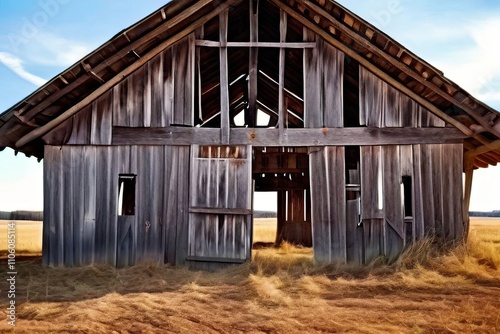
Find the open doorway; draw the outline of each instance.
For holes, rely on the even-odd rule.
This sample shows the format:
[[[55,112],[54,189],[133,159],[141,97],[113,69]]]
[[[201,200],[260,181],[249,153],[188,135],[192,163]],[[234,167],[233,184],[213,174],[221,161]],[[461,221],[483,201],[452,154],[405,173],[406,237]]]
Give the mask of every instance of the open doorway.
[[[252,175],[254,183],[254,247],[278,246],[285,241],[291,244],[306,247],[312,247],[310,190],[309,183],[309,160],[307,148],[299,147],[254,147],[252,159]],[[263,200],[274,201],[274,217],[267,211],[267,217],[260,217],[260,211],[255,209]]]
[[[253,199],[253,248],[258,248],[271,247],[275,245],[277,232],[277,191],[255,191]]]

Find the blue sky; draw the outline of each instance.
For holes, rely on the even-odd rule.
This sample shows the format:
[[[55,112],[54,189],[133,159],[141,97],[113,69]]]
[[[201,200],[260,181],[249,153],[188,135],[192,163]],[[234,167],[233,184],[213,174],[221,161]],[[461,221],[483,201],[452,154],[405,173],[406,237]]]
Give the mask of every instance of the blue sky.
[[[37,87],[71,65],[119,32],[162,6],[166,0],[119,0],[0,0],[0,113],[33,92]],[[500,34],[500,2],[480,0],[445,0],[441,1],[415,0],[339,0],[341,4],[375,25],[409,49],[444,72],[446,76],[495,109],[500,110],[500,62],[496,59],[500,52],[500,45],[490,38]],[[11,149],[0,152],[0,210],[41,210],[43,205],[42,196],[42,164],[21,154],[16,157]],[[489,210],[500,209],[500,167],[475,172],[471,210]]]

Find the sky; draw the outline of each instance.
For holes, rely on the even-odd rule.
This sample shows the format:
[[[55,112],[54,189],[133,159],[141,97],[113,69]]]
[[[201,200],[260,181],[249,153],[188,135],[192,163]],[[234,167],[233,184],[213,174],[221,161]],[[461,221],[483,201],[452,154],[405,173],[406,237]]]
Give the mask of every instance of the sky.
[[[9,108],[36,90],[41,85],[67,68],[108,40],[117,33],[143,18],[165,4],[164,0],[0,0],[0,113]],[[494,108],[500,111],[500,62],[496,59],[500,51],[500,44],[490,38],[500,34],[500,2],[491,0],[338,0],[341,4],[376,26],[420,57],[444,72],[445,76],[454,81],[474,96]],[[43,161],[39,163],[35,158],[27,158],[21,153],[15,157],[13,150],[7,148],[0,153],[0,211],[25,210],[43,210]],[[470,210],[479,211],[500,210],[500,166],[475,171]],[[274,201],[261,199],[255,209],[270,209],[274,207]]]

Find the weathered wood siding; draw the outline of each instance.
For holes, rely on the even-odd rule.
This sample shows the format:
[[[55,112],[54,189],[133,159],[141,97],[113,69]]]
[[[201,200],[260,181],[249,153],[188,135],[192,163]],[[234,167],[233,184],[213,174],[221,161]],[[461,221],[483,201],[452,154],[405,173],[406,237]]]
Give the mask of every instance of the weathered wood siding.
[[[101,146],[45,146],[44,174],[45,197],[44,238],[43,258],[45,264],[57,266],[75,266],[96,263],[104,263],[121,266],[134,264],[146,260],[160,263],[183,264],[187,255],[188,199],[189,175],[189,166],[190,148],[183,146]],[[118,216],[118,182],[120,174],[136,174],[135,216]]]
[[[246,146],[236,147],[202,147],[194,145],[192,152],[190,199],[189,240],[188,260],[195,262],[241,263],[251,258],[252,229],[251,219],[252,203],[251,156],[251,148]]]
[[[345,187],[345,160],[344,147],[323,147],[315,150],[310,154],[311,198],[311,209],[312,229],[314,253],[314,260],[316,264],[336,262],[346,262],[346,210]]]
[[[463,149],[462,144],[428,144],[426,145],[411,145],[367,146],[361,147],[361,183],[360,188],[361,196],[360,211],[355,200],[346,200],[345,176],[343,147],[326,147],[311,153],[311,183],[312,217],[314,257],[316,263],[343,262],[357,262],[368,263],[381,255],[393,261],[408,243],[432,234],[449,241],[460,240],[464,235],[462,215],[462,177]],[[403,177],[411,177],[411,194],[412,216],[404,217]],[[358,227],[357,214],[361,214],[362,222]]]
[[[344,62],[344,53],[335,48],[329,44],[324,42],[324,40],[305,29],[305,39],[309,41],[316,41],[316,48],[304,50],[304,104],[305,108],[304,115],[304,127],[315,128],[330,127],[328,128],[343,127],[343,84]]]
[[[362,66],[360,66],[359,82],[360,92],[360,125],[364,126],[381,128],[388,127],[445,127],[445,122],[417,103],[406,95],[397,90]]]

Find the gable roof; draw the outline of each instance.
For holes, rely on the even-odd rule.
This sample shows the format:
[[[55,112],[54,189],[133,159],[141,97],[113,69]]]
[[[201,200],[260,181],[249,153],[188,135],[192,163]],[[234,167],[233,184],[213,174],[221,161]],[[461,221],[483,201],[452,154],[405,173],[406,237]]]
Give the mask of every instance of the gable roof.
[[[178,0],[174,0],[134,25],[120,32],[107,42],[24,99],[0,115],[0,149],[7,146],[31,156],[43,157],[43,143],[40,137],[51,130],[63,119],[67,119],[126,77],[161,51],[194,31],[228,8],[235,12],[246,0]],[[326,0],[268,0],[268,4],[286,12],[290,18],[306,27],[387,82],[412,98],[452,126],[456,127],[468,137],[464,143],[465,158],[473,162],[474,167],[486,167],[500,162],[500,153],[494,151],[500,149],[500,132],[490,126],[500,117],[499,113],[476,99],[456,84],[445,77],[442,72],[427,63],[382,32],[337,3]],[[480,128],[485,131],[481,134],[471,131]],[[274,15],[271,8],[268,15]]]

